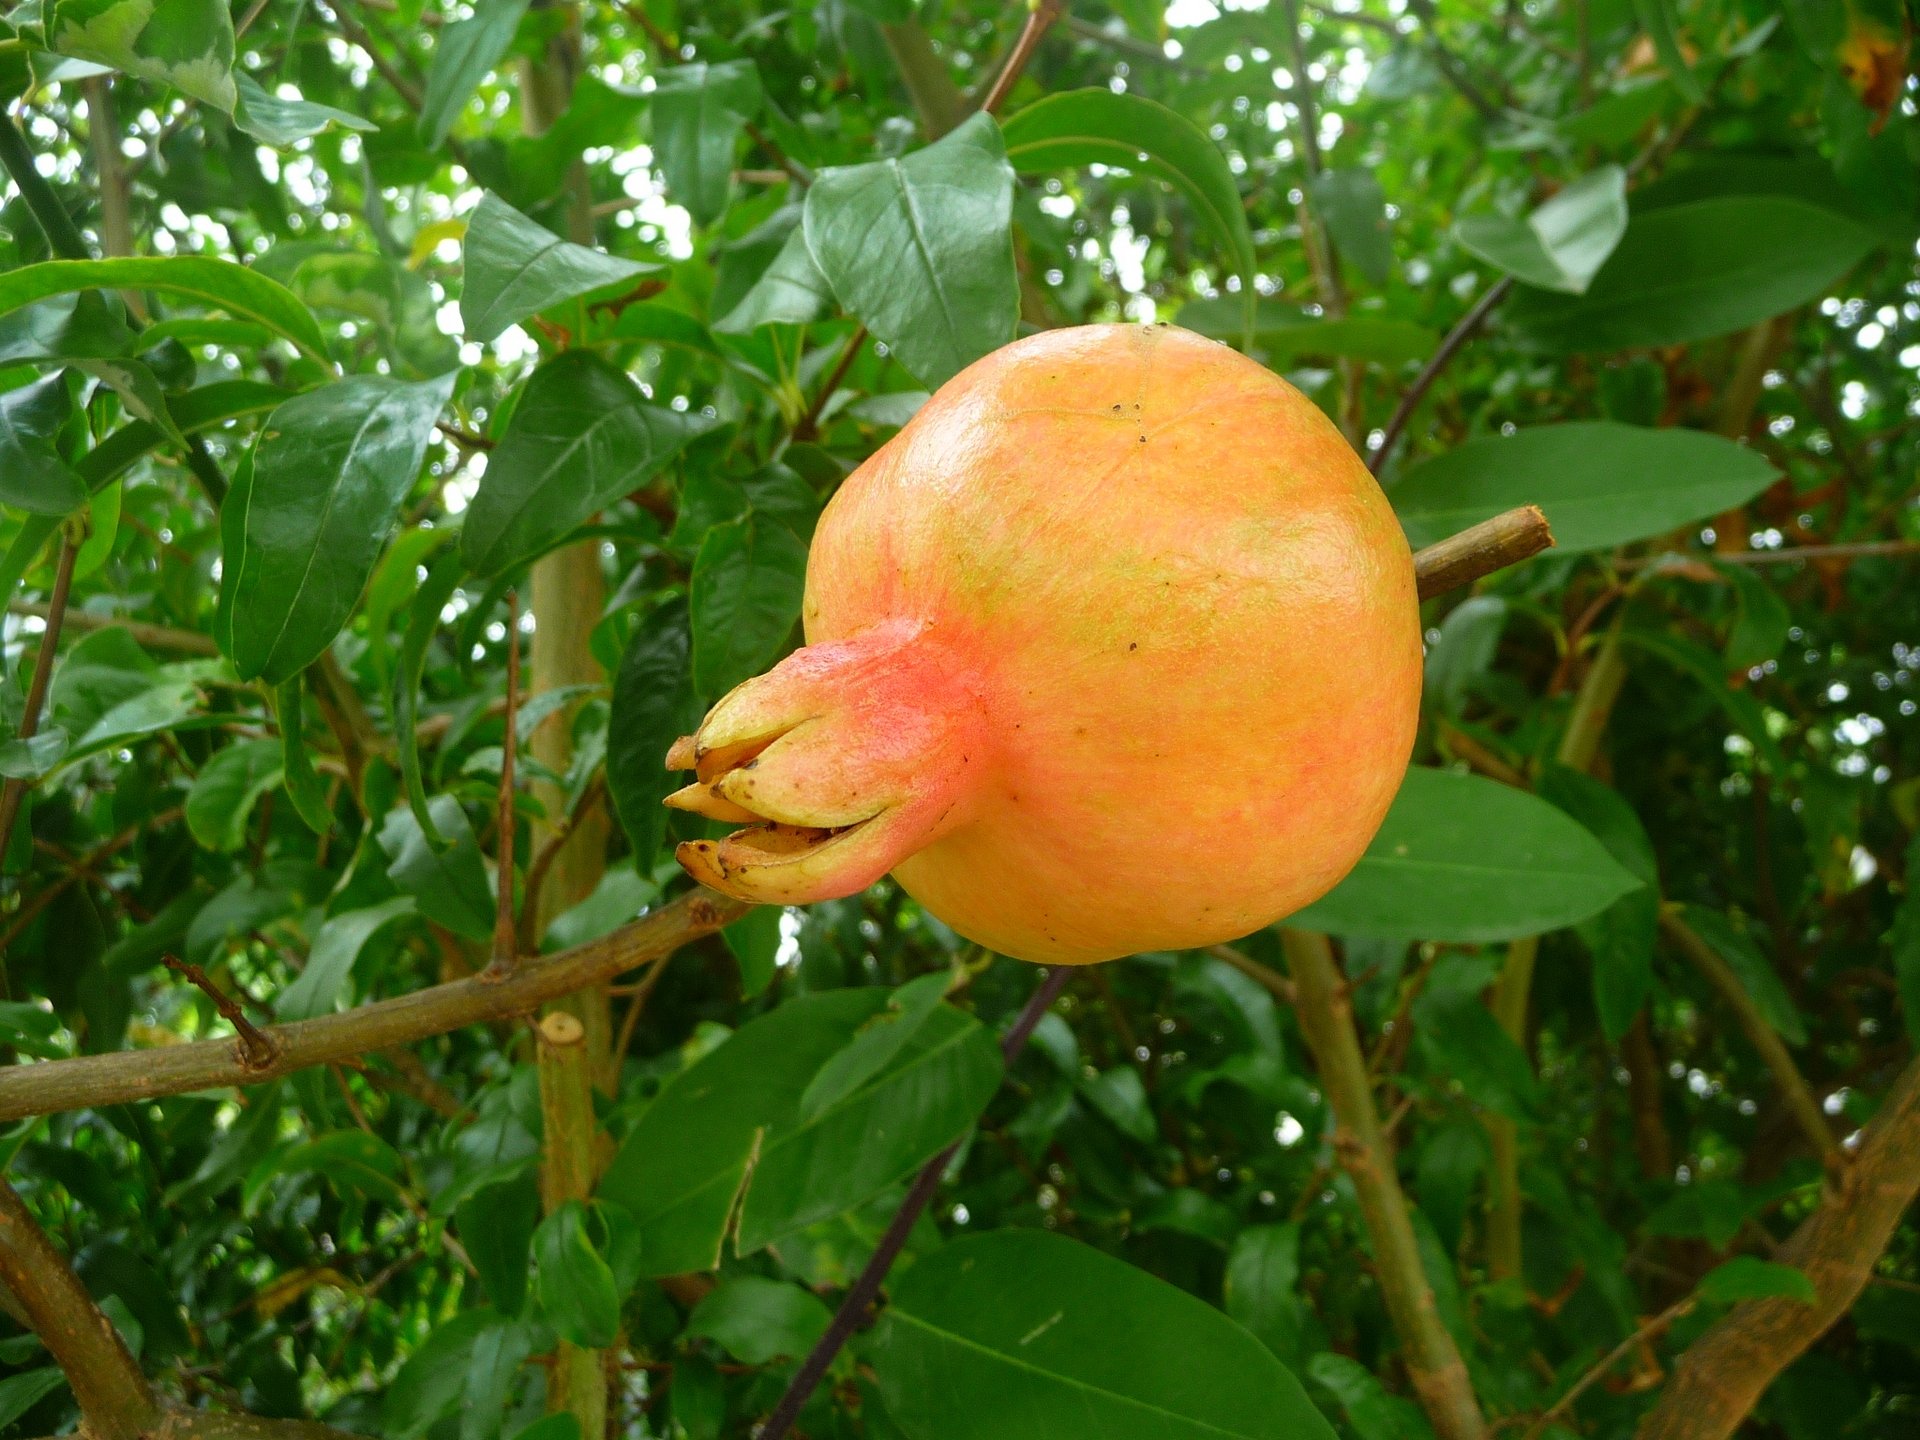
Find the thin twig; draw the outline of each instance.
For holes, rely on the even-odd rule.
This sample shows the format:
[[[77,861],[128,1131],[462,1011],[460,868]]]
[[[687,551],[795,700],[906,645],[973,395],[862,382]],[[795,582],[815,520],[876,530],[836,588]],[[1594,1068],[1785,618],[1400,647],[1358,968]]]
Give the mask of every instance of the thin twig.
[[[1620,1360],[1666,1331],[1673,1323],[1693,1309],[1698,1301],[1690,1294],[1645,1322],[1585,1373],[1544,1413],[1526,1431],[1521,1440],[1538,1440],[1545,1430],[1567,1412],[1583,1393],[1607,1374]]]
[[[1379,444],[1368,458],[1369,469],[1376,475],[1380,473],[1419,404],[1457,353],[1512,290],[1514,282],[1511,276],[1504,276],[1486,290],[1475,304],[1452,329],[1403,395],[1384,430]]]
[[[807,441],[816,438],[818,422],[825,408],[844,380],[847,373],[868,336],[866,325],[859,325],[846,342],[831,372],[802,417],[795,425],[792,436],[795,441]]]
[[[211,636],[204,633],[133,620],[114,615],[103,615],[80,609],[69,609],[65,616],[65,625],[77,631],[90,632],[102,629],[120,629],[144,648],[168,650],[184,654],[214,656],[218,654],[217,644]],[[51,608],[48,603],[15,600],[8,602],[9,613],[47,619]]]
[[[1792,546],[1769,550],[1718,552],[1701,556],[1672,551],[1625,559],[1617,563],[1622,570],[1648,568],[1681,570],[1696,566],[1710,569],[1707,564],[1761,565],[1846,560],[1878,556],[1906,556],[1920,554],[1920,540],[1900,539],[1895,540]]]
[[[980,109],[988,115],[995,114],[1017,81],[1047,32],[1066,10],[1063,0],[1030,0],[1028,12],[1021,32],[1003,67],[981,104]]]
[[[804,1404],[825,1375],[835,1357],[866,1319],[886,1277],[937,1188],[961,1143],[958,1139],[923,1166],[869,1260],[848,1291],[825,1333],[799,1367],[772,1413],[755,1434],[755,1440],[784,1440]],[[1066,984],[1072,967],[1056,966],[1047,973],[1002,1041],[1003,1058],[1008,1065],[1021,1053],[1033,1031]]]
[[[66,614],[78,544],[71,534],[63,536],[45,630],[42,635],[17,735],[23,743],[36,735],[49,686],[54,657]],[[15,825],[28,783],[24,778],[8,777],[0,789],[0,858],[8,853]]]
[[[522,890],[519,945],[522,952],[531,952],[535,947],[534,929],[547,876],[558,855],[583,819],[604,797],[606,790],[604,772],[596,774],[582,791],[567,815],[544,839],[529,866]]]
[[[241,1059],[249,1068],[258,1069],[270,1066],[279,1058],[277,1048],[271,1038],[249,1020],[239,1002],[229,996],[197,965],[169,955],[163,958],[166,968],[180,975],[202,991],[212,1002],[220,1014],[232,1024],[238,1036]]]

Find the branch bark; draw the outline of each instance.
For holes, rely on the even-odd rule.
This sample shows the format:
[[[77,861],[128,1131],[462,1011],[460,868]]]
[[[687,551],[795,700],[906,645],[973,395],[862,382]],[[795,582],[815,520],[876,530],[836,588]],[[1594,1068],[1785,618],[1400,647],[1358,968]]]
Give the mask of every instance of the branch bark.
[[[597,1179],[595,1157],[596,1126],[586,1032],[578,1018],[563,1010],[553,1010],[538,1025],[537,1055],[544,1131],[541,1154],[541,1190],[544,1213],[551,1214],[571,1201],[589,1199]],[[607,1422],[607,1352],[561,1340],[554,1355],[549,1382],[548,1411],[574,1414],[584,1436],[604,1436]]]
[[[1915,1059],[1896,1080],[1876,1117],[1869,1123],[1852,1158],[1830,1182],[1819,1206],[1788,1240],[1774,1258],[1804,1271],[1813,1283],[1818,1298],[1812,1306],[1787,1298],[1741,1303],[1682,1353],[1672,1379],[1637,1430],[1637,1440],[1729,1440],[1773,1381],[1851,1308],[1905,1213],[1920,1192],[1920,1059]]]
[[[1414,558],[1420,600],[1424,600],[1466,585],[1550,548],[1555,543],[1547,519],[1538,506],[1524,506],[1502,513],[1417,552]]]
[[[660,959],[740,917],[751,907],[728,897],[698,890],[600,939],[543,958],[526,960],[505,980],[487,981],[475,976],[337,1014],[262,1029],[276,1051],[271,1065],[250,1067],[235,1039],[217,1039],[145,1050],[116,1052],[0,1068],[0,1121],[211,1089],[258,1084],[300,1070],[406,1044],[469,1025],[529,1014],[548,1001]]]
[[[1485,1440],[1489,1433],[1458,1347],[1440,1319],[1432,1288],[1423,1268],[1390,1143],[1382,1129],[1354,1024],[1348,989],[1325,934],[1287,928],[1281,935],[1297,995],[1296,1013],[1335,1121],[1334,1150],[1355,1188],[1374,1253],[1375,1267],[1387,1311],[1402,1345],[1409,1378],[1440,1440]]]

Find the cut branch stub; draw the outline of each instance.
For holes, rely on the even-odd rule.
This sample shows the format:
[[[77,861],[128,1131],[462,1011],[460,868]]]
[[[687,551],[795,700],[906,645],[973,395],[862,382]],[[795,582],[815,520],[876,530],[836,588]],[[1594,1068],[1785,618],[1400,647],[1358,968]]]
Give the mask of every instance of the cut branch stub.
[[[1419,598],[1425,600],[1463,586],[1550,548],[1555,543],[1546,516],[1538,507],[1530,505],[1509,510],[1421,550],[1414,555]]]

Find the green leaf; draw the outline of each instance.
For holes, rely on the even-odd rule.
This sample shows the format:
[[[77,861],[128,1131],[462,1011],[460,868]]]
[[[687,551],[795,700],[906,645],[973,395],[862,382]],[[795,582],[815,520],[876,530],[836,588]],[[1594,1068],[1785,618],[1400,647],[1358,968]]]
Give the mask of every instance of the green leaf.
[[[838,298],[928,389],[936,388],[969,364],[1014,339],[1019,303],[1011,234],[1013,176],[998,129],[991,117],[975,114],[937,142],[902,157],[822,172],[808,191],[803,220],[806,246]]]
[[[1691,103],[1703,104],[1707,98],[1704,86],[1687,61],[1680,43],[1674,0],[1634,0],[1634,10],[1653,45],[1668,78]]]
[[[699,226],[709,225],[723,213],[728,203],[736,144],[746,124],[758,116],[764,100],[760,79],[751,59],[708,64],[702,61],[658,71],[652,96],[653,146],[669,197],[684,207]]]
[[[0,504],[35,515],[57,518],[68,515],[86,503],[89,493],[81,478],[60,454],[56,442],[73,411],[65,374],[57,372],[38,381],[0,394]]]
[[[252,77],[242,74],[235,77],[239,104],[234,112],[236,125],[250,135],[275,148],[286,148],[335,126],[347,131],[372,132],[379,128],[374,122],[328,105],[311,102],[297,96],[289,99],[267,92]],[[143,339],[152,335],[150,330],[143,335]]]
[[[1684,906],[1685,921],[1728,966],[1765,1020],[1789,1045],[1804,1046],[1809,1038],[1806,1023],[1773,965],[1749,935],[1720,913],[1695,905]]]
[[[235,50],[234,29],[226,0],[56,0],[47,23],[48,42],[58,53],[101,64],[144,80],[173,86],[184,94],[231,113],[237,98],[232,72]]]
[[[1601,550],[1659,536],[1748,502],[1777,479],[1777,470],[1763,455],[1726,439],[1699,431],[1641,428],[1604,420],[1527,427],[1512,435],[1475,440],[1414,466],[1389,493],[1412,545],[1422,547],[1519,504],[1538,503],[1546,513],[1561,551]]]
[[[752,512],[740,519],[710,528],[695,560],[690,587],[694,687],[704,696],[717,697],[764,669],[778,657],[801,611],[808,549],[786,525]]]
[[[484,195],[470,218],[465,239],[465,275],[459,310],[469,339],[488,342],[513,325],[558,304],[613,286],[623,285],[660,268],[656,265],[618,258],[590,248],[562,240],[490,192]]]
[[[897,988],[890,996],[887,1009],[868,1021],[844,1048],[828,1059],[809,1083],[800,1099],[799,1118],[810,1122],[852,1094],[892,1062],[939,1008],[952,978],[943,971],[916,978]]]
[[[1703,1301],[1722,1304],[1775,1298],[1796,1300],[1809,1305],[1817,1304],[1819,1297],[1813,1282],[1803,1270],[1789,1265],[1761,1260],[1752,1256],[1738,1256],[1716,1267],[1700,1281],[1696,1293]]]
[[[0,1427],[12,1425],[43,1399],[68,1385],[65,1374],[58,1366],[43,1366],[11,1375],[0,1381]]]
[[[442,624],[441,615],[465,574],[464,558],[456,550],[437,559],[410,602],[407,626],[393,680],[392,708],[397,754],[410,807],[426,841],[436,850],[445,843],[433,819],[425,789],[417,735],[419,696],[427,655],[433,637]]]
[[[1652,992],[1659,899],[1657,863],[1653,844],[1637,814],[1619,792],[1582,772],[1555,763],[1542,772],[1536,792],[1591,831],[1623,867],[1642,882],[1643,888],[1629,892],[1600,913],[1580,923],[1575,929],[1593,958],[1593,993],[1602,1028],[1610,1042],[1620,1040]]]
[[[782,1358],[798,1358],[807,1354],[832,1319],[824,1303],[813,1293],[793,1283],[748,1275],[727,1277],[696,1306],[683,1333],[687,1339],[711,1339],[738,1362],[761,1366]]]
[[[439,149],[451,131],[462,109],[506,54],[528,6],[528,0],[487,0],[468,18],[445,24],[438,31],[417,124],[417,134],[430,151]]]
[[[915,1440],[1050,1440],[1062,1435],[1099,1435],[1109,1440],[1331,1440],[1334,1433],[1293,1377],[1256,1339],[1204,1301],[1097,1250],[1045,1231],[1009,1229],[963,1238],[920,1260],[898,1280],[879,1331],[873,1362],[889,1415]]]
[[[777,905],[757,906],[724,928],[721,937],[739,965],[742,996],[753,999],[764,992],[773,979],[781,940],[781,921],[784,911]]]
[[[1384,286],[1392,274],[1394,251],[1384,192],[1371,170],[1335,169],[1322,172],[1311,183],[1312,199],[1324,222],[1338,257],[1350,264],[1375,286]]]
[[[1733,689],[1727,682],[1725,664],[1719,656],[1677,635],[1666,631],[1626,629],[1620,633],[1621,642],[1662,659],[1695,680],[1753,746],[1754,751],[1768,770],[1777,775],[1785,774],[1786,759],[1769,728],[1765,711],[1750,691]]]
[[[1457,1083],[1474,1104],[1515,1121],[1526,1121],[1536,1113],[1541,1095],[1525,1052],[1502,1028],[1475,990],[1431,985],[1418,998],[1413,1008],[1415,1044],[1428,1070]]]
[[[1920,1048],[1920,829],[1916,831],[1906,850],[1905,887],[1887,941],[1891,954],[1892,965],[1905,1017],[1906,1030],[1915,1046]]]
[[[764,324],[808,324],[825,317],[833,310],[834,294],[807,246],[804,229],[797,223],[767,269],[731,310],[713,324],[714,331],[726,334],[745,334]]]
[[[1306,1367],[1307,1377],[1334,1397],[1357,1440],[1433,1440],[1433,1430],[1417,1405],[1405,1397],[1389,1393],[1373,1373],[1351,1357],[1330,1351],[1314,1355]]]
[[[1187,199],[1219,245],[1229,268],[1241,278],[1241,305],[1252,304],[1257,264],[1252,236],[1235,179],[1218,147],[1186,117],[1142,96],[1089,87],[1048,96],[1007,119],[1004,129],[1007,158],[1018,171],[1029,174],[1099,163],[1155,177],[1174,186]]]
[[[635,626],[613,681],[607,740],[606,775],[608,789],[640,870],[649,869],[657,858],[665,836],[666,813],[661,802],[681,783],[664,767],[668,747],[698,724],[701,709],[690,678],[691,636],[687,603],[676,597]]]
[[[178,295],[264,325],[318,360],[325,361],[325,342],[310,312],[284,286],[245,266],[210,257],[178,256],[97,260],[51,260],[0,273],[0,316],[41,300],[89,289],[135,289]],[[117,0],[121,4],[143,4],[145,0]]]
[[[123,355],[131,348],[134,338],[117,301],[96,291],[84,290],[28,305],[0,319],[0,364],[84,358],[102,358]],[[142,339],[153,334],[151,326]]]
[[[561,1337],[585,1348],[600,1348],[610,1345],[619,1333],[619,1299],[611,1269],[589,1235],[588,1214],[581,1200],[569,1200],[542,1221],[533,1234],[532,1249],[536,1263],[536,1295],[545,1317]]]
[[[450,841],[443,850],[430,845],[412,811],[399,807],[388,814],[378,838],[390,861],[387,873],[397,888],[414,898],[425,917],[470,940],[490,939],[495,919],[495,900],[474,833],[459,802],[448,794],[434,797],[428,806],[433,823]]]
[[[318,779],[306,746],[304,728],[304,682],[302,674],[296,673],[276,687],[276,705],[282,740],[281,765],[287,792],[302,820],[320,836],[331,832],[333,819],[325,788]]]
[[[419,913],[413,897],[401,895],[367,909],[352,910],[328,919],[313,936],[306,962],[299,975],[275,999],[275,1018],[284,1023],[333,1013],[347,989],[352,969],[368,942],[394,922]]]
[[[1424,696],[1441,714],[1458,717],[1470,697],[1491,670],[1508,619],[1509,605],[1505,598],[1496,594],[1471,595],[1451,609],[1438,628],[1438,637],[1428,640],[1423,680]]]
[[[1222,1288],[1225,1312],[1262,1342],[1283,1364],[1296,1360],[1303,1350],[1305,1309],[1299,1287],[1299,1224],[1249,1226],[1233,1239]]]
[[[641,1230],[644,1272],[649,1276],[715,1268],[734,1216],[738,1214],[738,1250],[742,1255],[860,1204],[892,1185],[957,1137],[985,1104],[1000,1080],[999,1045],[985,1027],[949,1007],[941,1007],[882,1072],[811,1122],[799,1119],[799,1099],[813,1075],[888,1003],[884,989],[855,989],[804,994],[757,1018],[670,1082],[632,1130],[600,1183],[600,1196],[631,1211]],[[658,1164],[661,1154],[677,1157],[671,1167]]]
[[[503,1314],[517,1315],[525,1302],[532,1242],[539,1217],[538,1176],[529,1165],[512,1178],[478,1188],[455,1208],[456,1227],[489,1299]]]
[[[297,1146],[274,1158],[248,1178],[249,1212],[254,1198],[269,1179],[314,1173],[324,1179],[339,1193],[357,1192],[403,1205],[406,1198],[402,1182],[405,1171],[405,1159],[386,1141],[366,1131],[355,1129],[334,1132]]]
[[[202,846],[215,851],[236,851],[245,843],[251,813],[259,797],[281,784],[281,746],[270,739],[236,742],[217,751],[195,778],[184,805],[184,816],[189,830]]]
[[[354,376],[297,396],[274,410],[253,451],[252,477],[237,530],[238,549],[223,549],[223,583],[232,587],[230,657],[243,680],[258,677],[278,686],[323,654],[354,609],[383,549],[401,503],[419,475],[430,436],[450,396],[454,374],[415,384],[378,376]]]
[[[1589,917],[1640,885],[1591,834],[1544,800],[1485,778],[1417,767],[1410,769],[1385,822],[1354,871],[1330,893],[1288,922],[1340,934],[1399,940],[1487,943],[1558,929]]]
[[[397,1440],[416,1440],[456,1406],[465,1388],[468,1362],[479,1340],[490,1331],[509,1322],[489,1306],[462,1311],[438,1325],[415,1347],[386,1390],[382,1400],[383,1432]]]
[[[1395,366],[1425,359],[1438,346],[1438,334],[1422,326],[1403,320],[1364,318],[1334,319],[1309,315],[1298,306],[1264,296],[1254,302],[1252,329],[1247,331],[1247,307],[1241,300],[1226,296],[1188,301],[1177,311],[1177,323],[1194,332],[1237,344],[1250,335],[1251,346],[1275,366],[1303,357],[1350,358]]]
[[[1583,295],[1627,230],[1626,174],[1619,166],[1605,165],[1568,184],[1522,220],[1496,215],[1463,216],[1455,225],[1455,237],[1469,251],[1530,286]]]
[[[475,575],[491,579],[552,547],[593,514],[638,489],[710,425],[706,420],[651,404],[625,374],[589,351],[570,351],[540,366],[528,381],[465,517],[461,548]]]
[[[1729,333],[1798,307],[1820,295],[1880,243],[1874,233],[1840,214],[1802,201],[1778,196],[1723,196],[1634,214],[1617,248],[1582,296],[1522,288],[1505,306],[1505,318],[1533,343],[1560,354],[1676,345]]]
[[[1778,656],[1786,644],[1793,621],[1788,604],[1769,583],[1748,566],[1735,564],[1717,564],[1716,568],[1727,578],[1737,597],[1736,616],[1730,628],[1723,652],[1724,661],[1731,670],[1750,669]]]

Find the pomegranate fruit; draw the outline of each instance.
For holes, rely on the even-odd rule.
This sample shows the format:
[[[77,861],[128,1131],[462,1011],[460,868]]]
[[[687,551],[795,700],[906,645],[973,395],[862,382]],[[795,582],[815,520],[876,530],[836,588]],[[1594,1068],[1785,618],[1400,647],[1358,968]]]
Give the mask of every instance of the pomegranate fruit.
[[[957,376],[843,484],[821,517],[809,559],[804,610],[807,646],[722,698],[668,759],[697,778],[667,803],[745,827],[726,839],[684,842],[676,854],[695,880],[748,901],[795,904],[852,894],[891,871],[909,894],[961,934],[1003,954],[1045,963],[1093,963],[1144,950],[1190,948],[1243,935],[1310,903],[1344,877],[1373,836],[1404,774],[1416,727],[1422,664],[1415,575],[1408,545],[1382,491],[1334,426],[1295,388],[1226,346],[1168,326],[1107,325],[1048,331],[1000,349]]]

